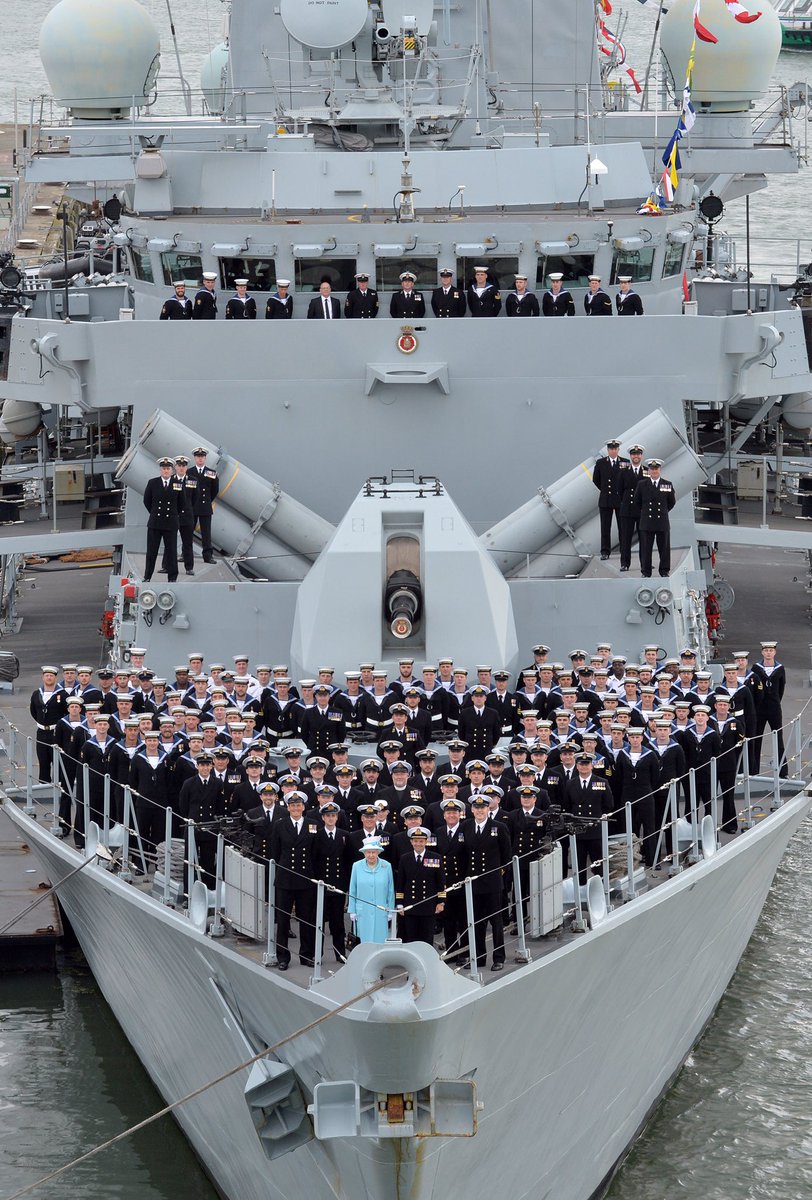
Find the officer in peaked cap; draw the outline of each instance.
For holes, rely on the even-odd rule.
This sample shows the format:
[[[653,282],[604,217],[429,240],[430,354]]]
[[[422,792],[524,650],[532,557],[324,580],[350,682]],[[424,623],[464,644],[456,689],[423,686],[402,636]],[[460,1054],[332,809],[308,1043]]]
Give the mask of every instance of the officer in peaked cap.
[[[416,319],[424,317],[426,311],[424,298],[422,292],[415,291],[416,275],[412,272],[407,270],[400,274],[401,290],[392,294],[390,305],[390,315],[397,319]]]
[[[656,538],[659,563],[659,575],[666,578],[670,573],[670,513],[677,500],[672,482],[661,477],[662,459],[650,458],[646,464],[648,475],[638,483],[634,499],[634,509],[638,517],[639,529],[641,572],[644,577],[652,577],[653,544]]]
[[[160,314],[159,320],[188,320],[192,318],[192,301],[186,297],[186,282],[178,279],[174,284],[173,295],[164,302]]]
[[[524,274],[515,274],[515,287],[508,295],[506,301],[506,316],[515,317],[540,316],[540,308],[538,299],[534,293],[527,290],[528,277]]]
[[[542,314],[546,316],[575,316],[574,300],[570,291],[562,287],[563,273],[559,272],[551,272],[548,277],[550,281],[549,289],[544,294],[542,298]]]
[[[160,546],[164,543],[164,556],[169,582],[176,582],[178,572],[177,549],[177,538],[179,527],[179,516],[183,501],[183,486],[173,473],[174,464],[172,458],[164,457],[158,461],[160,475],[149,480],[143,493],[143,502],[148,513],[147,540],[144,582],[151,580]]]
[[[631,289],[632,276],[618,276],[619,291],[616,296],[616,306],[618,315],[643,315],[643,307],[641,297]]]
[[[434,849],[428,850],[429,829],[419,825],[409,830],[411,852],[401,856],[397,866],[396,903],[402,915],[399,919],[403,932],[403,940],[407,942],[421,941],[433,945],[435,925],[437,918],[442,916],[445,899],[445,879],[442,859]]]
[[[278,278],[276,281],[277,289],[269,298],[266,305],[265,319],[291,319],[293,314],[293,299],[289,294],[290,280]]]
[[[474,280],[466,290],[466,297],[469,310],[472,317],[495,317],[499,315],[502,305],[501,295],[497,287],[488,281],[488,269],[485,265],[474,266]]]
[[[623,470],[629,466],[629,460],[621,457],[619,453],[620,441],[616,437],[606,441],[607,455],[597,458],[591,479],[599,492],[599,509],[601,538],[600,555],[601,561],[610,558],[612,542],[612,525],[614,517],[618,527],[618,538],[620,534],[620,513],[622,478]]]
[[[211,537],[211,526],[214,502],[219,492],[219,479],[216,470],[206,464],[208,451],[204,446],[200,445],[193,450],[195,465],[188,471],[188,476],[197,482],[196,490],[195,513],[201,536],[203,561],[210,564],[214,561]]]
[[[589,287],[584,297],[584,308],[586,315],[614,315],[610,296],[601,288],[601,276],[594,274],[588,275]]]
[[[452,271],[447,267],[442,267],[439,273],[440,285],[432,291],[431,300],[431,306],[435,316],[439,318],[459,318],[465,316],[467,306],[464,292],[452,282],[453,278]]]
[[[196,521],[197,479],[188,475],[189,459],[186,455],[177,455],[174,460],[176,477],[182,485],[181,505],[179,513],[180,536],[184,568],[187,575],[194,576],[194,545],[193,534]]]
[[[622,470],[620,488],[621,496],[619,514],[620,540],[620,571],[625,572],[630,569],[632,540],[638,531],[638,520],[634,505],[634,497],[638,483],[645,473],[642,463],[644,447],[637,442],[628,448],[630,463]]]
[[[369,276],[365,271],[355,274],[355,287],[348,292],[344,308],[344,316],[349,319],[373,319],[377,317],[379,309],[379,300],[377,291],[369,287]]]
[[[194,320],[215,320],[217,316],[217,303],[215,291],[215,284],[217,277],[216,272],[203,272],[202,279],[202,285],[196,294],[192,315]]]
[[[235,293],[227,302],[225,314],[225,319],[256,319],[257,312],[255,300],[247,294],[248,278],[234,279]]]

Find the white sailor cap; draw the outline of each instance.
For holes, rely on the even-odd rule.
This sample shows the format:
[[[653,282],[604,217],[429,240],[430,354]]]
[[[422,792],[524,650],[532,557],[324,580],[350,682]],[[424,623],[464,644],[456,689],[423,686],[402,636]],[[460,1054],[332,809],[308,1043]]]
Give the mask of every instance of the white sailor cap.
[[[601,282],[601,276],[596,274],[591,274],[587,276],[589,281],[596,281]]]
[[[243,278],[239,278],[234,280],[235,287],[243,286],[247,287],[249,282],[248,279]]]
[[[57,666],[49,664],[45,664],[41,666],[41,671],[43,674],[47,673],[58,674],[58,670]]]
[[[474,273],[487,273],[488,267],[482,264],[474,266]]]
[[[276,282],[278,287],[289,287],[291,282],[290,280],[278,278]]]
[[[777,641],[773,640],[769,640],[765,641],[761,641],[760,645],[762,649],[769,648],[777,648]],[[746,658],[748,656],[746,652],[741,652],[734,655],[736,657]]]
[[[198,651],[193,651],[195,652],[190,652],[187,656],[188,661],[199,659],[202,661],[205,657],[203,653]],[[193,453],[198,453],[197,449]]]
[[[186,287],[187,285],[185,280],[181,279],[173,280],[173,286],[177,288],[178,287]]]
[[[202,273],[202,279],[210,281],[215,281],[217,278],[217,273],[208,271]]]
[[[516,273],[514,276],[515,280],[523,280],[527,281],[528,279],[527,274],[521,273]]]
[[[617,276],[618,283],[632,283],[632,277],[627,275],[622,276]]]
[[[552,281],[563,281],[563,272],[551,272],[548,277]]]
[[[399,277],[401,281],[407,280],[416,281],[417,277],[413,272],[407,270],[401,273]]]

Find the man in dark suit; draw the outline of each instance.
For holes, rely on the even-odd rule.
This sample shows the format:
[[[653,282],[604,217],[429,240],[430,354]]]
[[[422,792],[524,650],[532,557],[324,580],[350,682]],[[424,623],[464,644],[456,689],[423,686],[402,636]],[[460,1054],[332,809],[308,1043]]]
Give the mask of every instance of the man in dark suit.
[[[487,706],[486,702],[489,695],[488,689],[480,685],[476,685],[470,690],[471,704],[460,709],[458,728],[459,736],[469,743],[468,758],[487,758],[502,735],[502,725],[499,715],[494,708]]]
[[[643,577],[651,577],[653,544],[656,539],[659,562],[659,575],[666,578],[670,573],[670,513],[676,502],[674,487],[670,481],[661,477],[662,460],[651,458],[646,464],[648,475],[638,482],[632,507],[638,516],[641,570]]]
[[[331,284],[326,280],[321,283],[318,295],[311,298],[307,313],[307,319],[319,319],[332,320],[339,319],[341,315],[341,309],[340,302],[337,298],[332,296]]]
[[[492,971],[503,971],[505,959],[503,895],[503,875],[511,860],[510,836],[505,822],[488,818],[488,797],[476,794],[472,799],[473,820],[467,822],[463,836],[467,855],[463,877],[471,876],[476,940],[477,966],[484,966],[487,958],[486,947],[487,925],[491,926],[493,945]]]
[[[143,503],[149,514],[147,530],[147,540],[144,582],[151,580],[162,541],[169,583],[176,581],[178,572],[177,545],[180,512],[183,504],[183,485],[173,474],[173,459],[166,457],[159,460],[160,475],[148,481],[143,494]]]
[[[442,268],[439,274],[440,280],[440,286],[432,290],[431,305],[435,317],[442,318],[457,318],[464,317],[466,312],[466,302],[464,292],[458,287],[452,285],[452,272],[447,268]]]
[[[597,459],[593,471],[592,480],[599,493],[599,508],[601,539],[600,556],[603,561],[610,557],[612,541],[612,522],[614,517],[618,526],[618,537],[620,537],[620,520],[621,484],[623,471],[629,464],[629,460],[619,457],[620,440],[613,438],[606,441],[607,454]]]
[[[363,272],[355,275],[356,286],[348,292],[344,307],[344,316],[349,319],[373,319],[377,317],[379,309],[379,300],[377,291],[369,287],[369,277],[367,273]]]
[[[344,919],[345,895],[349,887],[350,869],[348,854],[349,834],[338,826],[340,807],[333,801],[328,801],[320,810],[322,826],[317,832],[313,848],[313,860],[314,878],[340,890],[336,892],[324,889],[324,926],[329,929],[336,961],[342,962],[346,954],[345,925]]]
[[[316,887],[313,883],[313,853],[318,827],[314,820],[304,820],[305,795],[298,791],[294,791],[287,797],[288,813],[271,826],[271,856],[276,864],[277,956],[279,970],[287,970],[290,962],[289,942],[291,917],[295,913],[299,923],[300,963],[310,967],[314,965],[315,942]]]
[[[210,888],[215,887],[216,867],[217,833],[211,828],[197,828],[215,822],[224,816],[222,793],[219,782],[212,774],[213,759],[210,754],[203,752],[196,756],[197,773],[185,781],[180,789],[179,802],[179,815],[195,824],[195,842],[202,881]]]
[[[521,889],[521,920],[526,921],[530,882],[530,863],[541,856],[548,835],[545,813],[549,806],[548,794],[535,785],[523,784],[516,790],[521,806],[507,814],[506,822],[511,839],[512,855],[518,857]],[[519,915],[517,911],[516,922],[518,926]]]
[[[408,831],[412,850],[402,856],[397,866],[396,905],[401,913],[399,920],[403,928],[403,941],[408,942],[421,941],[433,946],[436,918],[443,916],[445,897],[445,882],[442,858],[436,852],[427,850],[429,832],[425,827],[416,826]]]
[[[442,861],[447,889],[464,880],[468,859],[468,852],[465,845],[463,820],[465,813],[465,805],[452,795],[440,802],[443,823],[436,831],[436,849]],[[468,959],[467,932],[467,914],[464,888],[460,887],[447,892],[442,917],[446,961],[452,964],[461,964]]]
[[[592,864],[593,870],[602,857],[602,841],[600,823],[602,816],[611,811],[613,805],[612,794],[606,779],[594,773],[592,755],[582,752],[576,756],[577,775],[572,778],[566,788],[566,806],[573,815],[591,820],[593,824],[584,827],[575,835],[578,859],[578,885],[585,886],[588,880],[587,860]]]
[[[267,862],[271,856],[271,836],[273,825],[287,813],[287,807],[280,802],[278,785],[268,781],[261,786],[258,792],[261,803],[244,811],[244,819],[246,827],[253,836],[252,852],[257,859]]]

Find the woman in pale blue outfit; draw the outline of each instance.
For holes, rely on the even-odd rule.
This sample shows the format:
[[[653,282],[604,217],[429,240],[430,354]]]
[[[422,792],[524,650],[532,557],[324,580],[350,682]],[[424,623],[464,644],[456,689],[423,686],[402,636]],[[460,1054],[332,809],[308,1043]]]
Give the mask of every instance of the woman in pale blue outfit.
[[[366,839],[361,849],[364,858],[353,865],[351,875],[348,911],[356,934],[360,942],[384,943],[389,935],[388,913],[395,908],[394,884],[392,868],[388,862],[380,858],[382,847],[380,840],[374,837]]]

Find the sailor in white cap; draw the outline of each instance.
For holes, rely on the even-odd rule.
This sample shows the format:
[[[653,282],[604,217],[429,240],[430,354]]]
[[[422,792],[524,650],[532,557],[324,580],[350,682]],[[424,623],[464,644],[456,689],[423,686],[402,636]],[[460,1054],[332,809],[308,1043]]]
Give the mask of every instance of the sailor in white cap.
[[[619,291],[616,298],[617,315],[643,315],[644,310],[640,296],[632,290],[631,285],[632,279],[630,275],[618,276]]]
[[[483,265],[474,266],[474,282],[466,289],[466,297],[471,317],[495,317],[499,315],[502,305],[501,295],[497,287],[488,280],[488,268]]]
[[[390,303],[390,315],[397,319],[415,319],[424,317],[426,312],[425,302],[422,292],[415,291],[416,276],[413,272],[406,270],[400,274],[401,289],[392,295]]]
[[[609,296],[601,287],[601,277],[595,273],[588,276],[589,288],[584,297],[584,309],[587,316],[598,315],[613,315],[611,300]]]
[[[451,269],[445,265],[439,272],[440,285],[432,291],[431,304],[435,317],[442,318],[459,318],[465,316],[467,306],[464,293],[459,287],[453,284],[453,275]]]
[[[355,275],[355,287],[348,292],[344,308],[344,316],[349,319],[373,319],[377,317],[379,309],[379,301],[377,291],[369,287],[369,276],[367,272],[360,272]]]
[[[508,295],[506,301],[506,313],[507,317],[540,316],[540,308],[538,300],[535,294],[527,289],[528,279],[527,275],[516,273],[515,278],[515,287]]]
[[[290,280],[278,278],[276,282],[277,290],[270,296],[266,305],[265,319],[291,319],[293,314],[293,300],[289,294]]]
[[[207,271],[202,274],[202,285],[196,294],[192,315],[195,320],[215,320],[217,315],[217,304],[215,292],[215,285],[217,277],[215,272]]]
[[[753,665],[749,682],[754,701],[756,718],[755,735],[751,742],[754,773],[759,773],[762,741],[766,726],[777,733],[777,745],[780,765],[779,774],[786,779],[788,770],[784,756],[782,700],[786,685],[785,667],[777,659],[777,642],[773,640],[761,641],[761,660]]]
[[[575,316],[574,300],[570,292],[562,287],[563,273],[559,272],[550,272],[548,276],[550,283],[549,289],[545,292],[542,298],[542,314],[546,316]]]
[[[666,578],[670,573],[670,512],[677,500],[672,482],[661,477],[662,460],[652,457],[645,463],[648,475],[638,482],[633,504],[638,517],[641,570],[643,577],[651,577],[653,545],[656,537],[659,562],[659,575]]]
[[[176,280],[173,285],[173,295],[165,301],[160,313],[159,320],[187,320],[192,318],[192,303],[186,296],[186,283],[182,280]]]
[[[247,291],[249,280],[245,278],[234,279],[235,293],[229,300],[226,306],[225,319],[256,319],[256,303],[253,297],[248,296]]]

